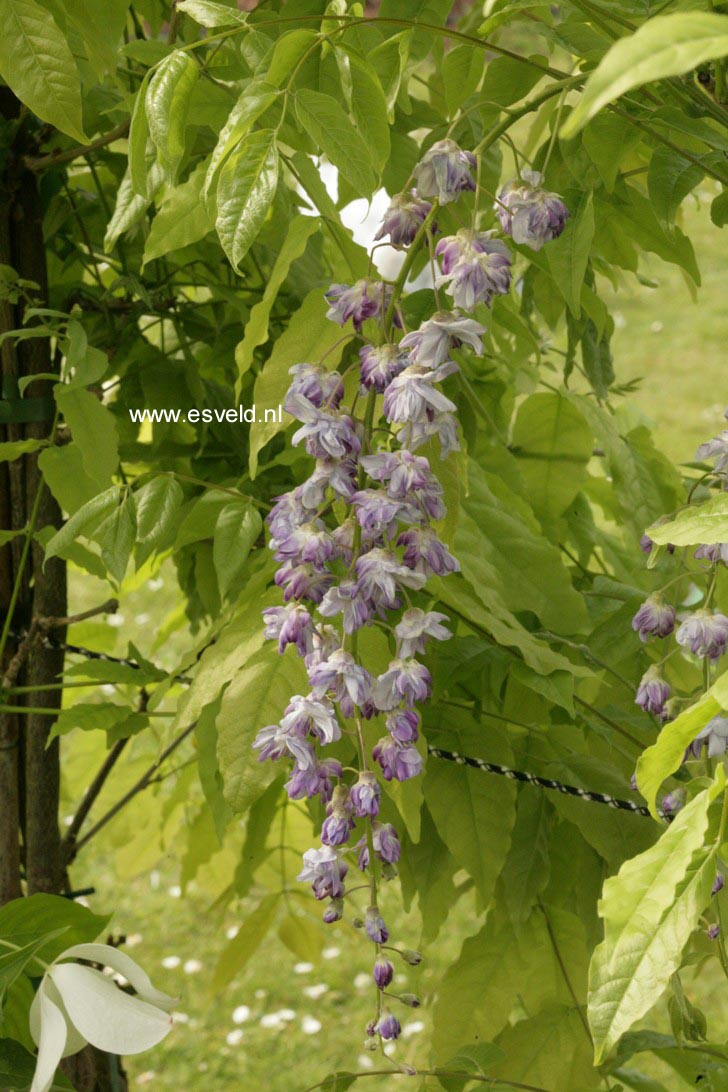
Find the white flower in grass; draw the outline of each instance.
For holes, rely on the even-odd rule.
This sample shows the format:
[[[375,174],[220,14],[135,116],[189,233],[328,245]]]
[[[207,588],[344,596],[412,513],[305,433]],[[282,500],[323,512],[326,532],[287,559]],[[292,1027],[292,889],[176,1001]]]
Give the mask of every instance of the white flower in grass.
[[[156,1045],[167,1035],[173,1025],[169,1010],[174,1006],[174,999],[154,988],[148,976],[129,956],[115,948],[102,944],[78,944],[61,953],[45,973],[30,1010],[30,1032],[38,1048],[37,1064],[30,1092],[49,1092],[60,1059],[78,1052],[89,1043],[103,1051],[120,1055],[130,1055],[140,1053]],[[133,996],[119,989],[111,978],[96,969],[73,962],[63,962],[75,958],[106,965],[129,982],[138,996]]]

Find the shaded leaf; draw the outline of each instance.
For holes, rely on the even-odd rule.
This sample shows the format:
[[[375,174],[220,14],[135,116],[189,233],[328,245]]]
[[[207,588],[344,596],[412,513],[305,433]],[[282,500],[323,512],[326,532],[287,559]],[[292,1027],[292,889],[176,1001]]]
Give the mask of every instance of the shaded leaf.
[[[79,142],[85,143],[87,139],[83,130],[81,90],[78,72],[67,41],[49,11],[33,0],[0,0],[0,19],[2,23],[0,38],[0,74],[11,89],[26,106],[44,120]]]

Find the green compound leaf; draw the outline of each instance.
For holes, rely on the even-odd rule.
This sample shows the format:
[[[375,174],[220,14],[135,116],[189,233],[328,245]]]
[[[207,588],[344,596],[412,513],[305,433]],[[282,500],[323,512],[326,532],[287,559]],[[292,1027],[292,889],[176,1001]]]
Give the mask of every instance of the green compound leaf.
[[[724,56],[728,51],[728,18],[723,15],[693,11],[670,14],[651,19],[630,36],[616,41],[587,82],[581,99],[560,130],[562,138],[571,138],[603,107],[633,88],[652,81],[685,73],[705,61]]]
[[[0,0],[0,18],[2,22],[2,33],[0,37],[0,75],[20,100],[42,119],[78,141],[85,143],[87,139],[83,131],[81,89],[78,72],[67,41],[49,11],[33,0]]]
[[[606,881],[599,911],[605,926],[605,938],[595,951],[590,966],[588,1014],[594,1042],[595,1064],[599,1064],[609,1053],[621,1035],[646,1014],[661,995],[681,961],[682,952],[710,897],[715,875],[715,846],[705,846],[709,807],[718,794],[725,789],[725,774],[721,766],[714,782],[683,809],[655,846],[624,864],[617,875]]]
[[[278,180],[279,160],[275,134],[272,130],[261,130],[249,134],[230,155],[220,171],[217,188],[217,213],[216,227],[221,244],[233,268],[238,272],[240,263],[260,230],[273,200]]]

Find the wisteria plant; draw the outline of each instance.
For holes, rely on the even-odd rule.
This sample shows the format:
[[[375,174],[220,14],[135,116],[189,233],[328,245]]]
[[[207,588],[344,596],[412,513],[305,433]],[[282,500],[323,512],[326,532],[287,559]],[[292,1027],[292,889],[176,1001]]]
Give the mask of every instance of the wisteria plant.
[[[700,307],[700,266],[686,226],[702,215],[713,247],[728,219],[726,14],[708,2],[445,0],[103,0],[0,0],[0,371],[0,1087],[26,1092],[124,1092],[135,1079],[156,1087],[387,1088],[409,1077],[421,1088],[491,1087],[556,1092],[722,1088],[728,1078],[724,1023],[728,696],[728,433],[693,450],[678,437],[679,467],[661,452],[616,350],[617,308],[637,290],[663,298],[665,267],[675,268]],[[224,1037],[219,1014],[243,990],[247,1017],[262,995],[297,996],[296,970],[313,966],[333,952],[341,988],[316,993],[317,1017],[274,1038],[266,1021]],[[152,987],[149,894],[161,873],[175,873],[163,930],[195,954],[206,1000]]]

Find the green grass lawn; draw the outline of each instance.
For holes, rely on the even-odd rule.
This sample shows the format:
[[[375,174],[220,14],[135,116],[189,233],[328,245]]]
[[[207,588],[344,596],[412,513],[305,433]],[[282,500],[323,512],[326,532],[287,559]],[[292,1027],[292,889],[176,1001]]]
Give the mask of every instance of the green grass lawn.
[[[728,404],[728,308],[726,304],[726,266],[723,236],[709,219],[709,205],[713,192],[700,191],[700,207],[692,197],[685,202],[683,229],[693,241],[703,282],[694,302],[680,268],[654,259],[644,271],[659,285],[656,289],[642,286],[631,276],[621,292],[603,291],[604,298],[616,321],[613,349],[618,382],[641,378],[637,394],[630,396],[655,425],[657,442],[675,461],[690,461],[698,444],[726,427],[723,414]]]
[[[92,844],[74,871],[75,885],[94,884],[93,909],[114,911],[112,931],[126,934],[128,948],[149,972],[157,986],[179,997],[175,1030],[159,1048],[126,1063],[135,1089],[265,1088],[270,1092],[300,1092],[337,1068],[362,1069],[374,1064],[363,1050],[365,1024],[372,1016],[371,946],[344,924],[328,928],[320,959],[304,959],[285,948],[273,931],[244,971],[225,988],[212,994],[208,982],[222,947],[252,907],[247,903],[218,911],[212,905],[234,861],[223,853],[204,865],[182,898],[178,881],[183,847],[172,835],[162,853],[145,833],[147,803],[139,796],[126,816]],[[728,338],[721,238],[707,216],[707,202],[686,208],[685,224],[695,243],[704,283],[694,303],[679,270],[655,260],[645,272],[658,283],[657,289],[642,287],[630,276],[619,293],[607,292],[607,301],[618,321],[613,353],[619,382],[643,377],[633,401],[656,425],[659,444],[676,460],[690,460],[698,443],[720,431],[728,398],[724,353]],[[133,580],[123,594],[120,619],[79,627],[73,639],[123,655],[130,638],[148,655],[164,618],[175,609],[173,574],[164,572],[143,589]],[[428,1055],[428,997],[430,986],[479,922],[468,899],[463,899],[421,967],[402,976],[399,983],[424,997],[420,1010],[403,1010],[404,1035],[392,1050],[396,1061],[424,1062]],[[75,733],[67,744],[68,813],[101,749],[93,733]],[[417,946],[419,927],[416,913],[406,916],[397,910],[397,890],[389,897],[393,930],[403,945]],[[122,784],[129,784],[155,753],[153,741],[132,745],[120,771]],[[85,576],[73,579],[75,610],[104,600],[109,591]],[[186,641],[177,631],[153,655],[161,663],[171,663]],[[370,1092],[392,1088],[389,1077],[367,1082]],[[118,783],[100,802],[100,811],[120,794]]]

